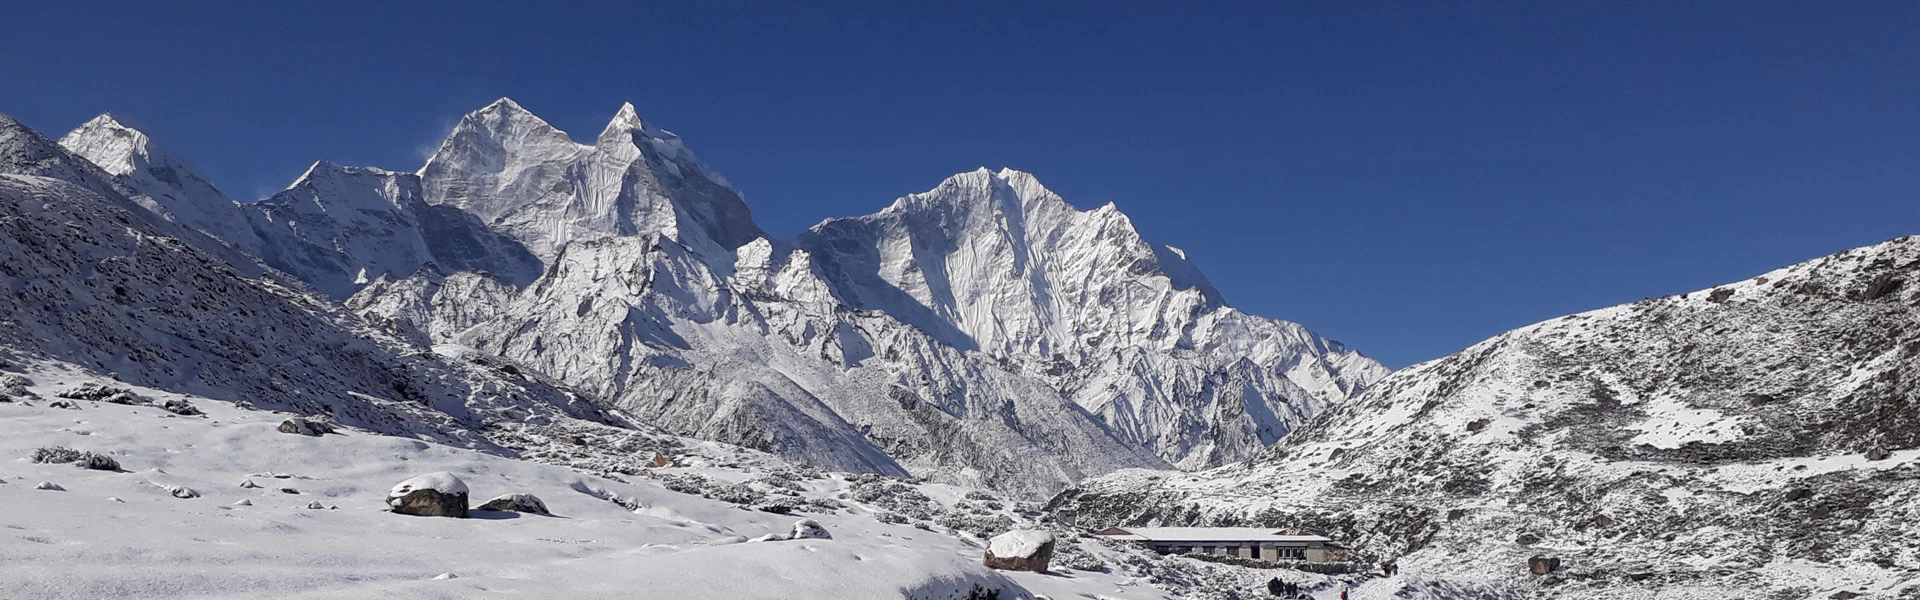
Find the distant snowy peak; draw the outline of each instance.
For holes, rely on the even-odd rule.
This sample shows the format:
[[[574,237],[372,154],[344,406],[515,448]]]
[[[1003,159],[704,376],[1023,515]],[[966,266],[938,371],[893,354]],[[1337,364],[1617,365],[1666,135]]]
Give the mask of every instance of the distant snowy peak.
[[[1226,306],[1218,291],[1182,256],[1162,250],[1143,240],[1127,216],[1111,204],[1087,211],[1075,208],[1028,173],[1006,168],[996,172],[983,168],[952,176],[928,192],[906,195],[875,215],[820,222],[798,242],[819,257],[841,297],[857,307],[926,315],[945,323],[908,319],[920,326],[957,329],[963,346],[976,344],[992,353],[1051,355],[1078,344],[1073,340],[1104,332],[1118,335],[1118,345],[1135,345],[1144,336],[1166,337],[1179,331],[1153,328],[1152,317],[1185,319]],[[1098,324],[1119,328],[1109,332],[1088,330]]]
[[[731,269],[733,249],[763,235],[739,194],[689,152],[677,135],[645,124],[631,104],[623,104],[592,144],[579,143],[509,99],[502,99],[463,118],[419,173],[428,204],[454,206],[473,213],[490,226],[521,242],[543,260],[551,261],[566,243],[606,237],[662,233],[692,248],[716,269]]]
[[[209,179],[182,156],[157,143],[143,131],[125,124],[109,113],[97,116],[60,139],[60,145],[98,166],[108,173],[121,178],[134,193],[132,199],[156,214],[245,249],[251,249],[257,242],[233,201],[211,184]]]

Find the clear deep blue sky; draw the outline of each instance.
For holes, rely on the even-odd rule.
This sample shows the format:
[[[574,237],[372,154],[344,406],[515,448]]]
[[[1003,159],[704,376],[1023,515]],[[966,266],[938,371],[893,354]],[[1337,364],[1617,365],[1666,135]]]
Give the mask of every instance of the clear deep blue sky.
[[[17,2],[0,9],[0,110],[54,137],[103,110],[128,116],[197,163],[234,197],[251,200],[281,188],[316,158],[412,171],[460,115],[506,95],[582,139],[597,132],[622,101],[633,101],[646,119],[673,131],[742,190],[764,228],[788,236],[825,217],[864,214],[959,171],[1004,165],[1026,170],[1082,208],[1116,201],[1150,240],[1184,248],[1234,304],[1251,312],[1299,321],[1396,367],[1446,354],[1513,327],[1572,312],[1710,286],[1820,255],[1920,231],[1920,2],[1863,2],[1185,3],[663,3],[355,3],[331,1],[204,5]]]

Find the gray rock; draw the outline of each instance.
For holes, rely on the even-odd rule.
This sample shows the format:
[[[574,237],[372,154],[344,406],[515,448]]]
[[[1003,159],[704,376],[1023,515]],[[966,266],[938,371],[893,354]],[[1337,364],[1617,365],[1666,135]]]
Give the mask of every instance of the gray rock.
[[[335,428],[330,424],[323,421],[311,420],[301,417],[295,417],[282,422],[277,430],[284,433],[311,436],[316,437],[336,432]]]
[[[1870,461],[1878,461],[1888,459],[1891,453],[1886,449],[1881,447],[1875,447],[1866,452],[1865,458]]]
[[[465,483],[451,473],[437,472],[414,477],[395,486],[389,493],[387,502],[394,513],[422,516],[467,518],[469,514],[468,489]]]
[[[810,519],[803,519],[794,524],[788,539],[832,539],[830,533],[817,521]]]
[[[58,491],[67,491],[63,487],[52,482],[43,481],[35,486],[35,490]]]
[[[1529,572],[1535,575],[1546,575],[1560,568],[1561,562],[1559,558],[1555,557],[1534,556],[1529,558],[1527,563]]]
[[[995,569],[1039,572],[1046,573],[1056,548],[1056,538],[1049,532],[1037,530],[1014,530],[996,536],[989,540],[983,562],[984,566]]]
[[[516,512],[546,515],[551,514],[543,501],[533,494],[518,493],[499,496],[491,499],[479,506],[476,510],[508,512]]]
[[[58,446],[37,448],[30,457],[31,462],[46,464],[72,464],[79,468],[109,471],[118,471],[121,467],[113,457],[89,451],[80,451]]]
[[[157,406],[170,413],[183,416],[197,416],[205,414],[192,404],[184,399],[168,399]]]

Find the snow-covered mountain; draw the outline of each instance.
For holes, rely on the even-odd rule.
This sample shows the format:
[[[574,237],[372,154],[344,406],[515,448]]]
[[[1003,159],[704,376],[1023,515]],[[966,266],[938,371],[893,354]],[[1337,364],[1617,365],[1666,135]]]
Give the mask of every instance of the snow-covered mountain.
[[[337,300],[398,337],[422,345],[452,344],[507,359],[602,397],[636,417],[676,432],[783,453],[834,469],[901,473],[1043,495],[1082,477],[1128,467],[1206,467],[1250,456],[1320,410],[1354,395],[1387,372],[1379,364],[1292,323],[1248,315],[1231,308],[1178,249],[1146,243],[1114,206],[1080,211],[1018,170],[965,172],[868,217],[828,220],[793,240],[771,239],[755,224],[740,194],[668,132],[644,122],[624,104],[592,143],[581,143],[504,98],[464,117],[417,174],[318,163],[285,191],[222,218],[206,207],[233,204],[198,177],[146,177],[136,168],[119,176],[164,215],[206,214],[207,231]],[[142,135],[103,116],[63,141],[100,165],[186,164]]]
[[[1476,582],[1504,596],[1581,598],[1908,598],[1920,593],[1920,503],[1920,288],[1920,238],[1907,237],[1826,257],[1719,287],[1567,316],[1508,332],[1452,356],[1397,371],[1354,400],[1337,405],[1251,461],[1198,473],[1124,472],[1093,480],[1056,498],[1056,508],[1092,528],[1125,523],[1249,524],[1328,531],[1373,558],[1400,560],[1408,583],[1423,579]],[[1525,574],[1528,556],[1560,557],[1565,570],[1543,578]]]
[[[1325,407],[1350,397],[1387,372],[1381,365],[1292,323],[1245,314],[1231,307],[1178,249],[1147,243],[1112,203],[1087,212],[1074,208],[1026,172],[980,170],[954,176],[929,192],[904,197],[874,216],[824,221],[799,238],[838,297],[852,308],[884,311],[938,337],[949,346],[975,350],[1040,381],[1093,414],[1129,444],[1152,449],[1160,457],[1183,468],[1202,468],[1248,457]]]

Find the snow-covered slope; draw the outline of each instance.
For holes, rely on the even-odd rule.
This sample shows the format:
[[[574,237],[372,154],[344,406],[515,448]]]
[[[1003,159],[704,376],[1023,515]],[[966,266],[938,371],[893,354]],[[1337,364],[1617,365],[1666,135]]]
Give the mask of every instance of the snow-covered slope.
[[[102,114],[69,133],[59,141],[62,146],[93,163],[109,174],[119,177],[137,194],[133,199],[149,210],[166,218],[244,249],[254,249],[259,241],[234,202],[213,186],[209,179],[182,156],[158,144],[142,131],[123,124],[111,114]]]
[[[441,357],[380,334],[336,306],[247,271],[251,261],[236,265],[173,236],[188,234],[121,195],[114,178],[34,132],[0,116],[0,208],[0,288],[7,296],[0,306],[0,351],[55,358],[119,376],[122,380],[226,400],[313,414],[330,414],[344,422],[386,432],[422,435],[480,447],[488,442],[470,432],[492,422],[534,420],[563,415],[611,421],[594,403],[541,377],[505,375],[492,366]],[[203,237],[215,250],[226,247]]]
[[[1246,523],[1322,530],[1355,543],[1366,556],[1399,559],[1408,578],[1479,582],[1521,596],[1580,598],[1772,598],[1913,597],[1920,592],[1920,503],[1920,388],[1920,238],[1908,237],[1833,255],[1720,287],[1554,319],[1497,336],[1455,355],[1395,372],[1355,401],[1338,405],[1252,461],[1194,474],[1128,472],[1094,480],[1057,498],[1056,508],[1093,527],[1122,523]],[[1544,578],[1525,575],[1525,560],[1536,555],[1561,557],[1565,571]]]
[[[575,455],[618,442],[664,448],[681,464],[654,473],[590,475],[577,470],[352,429],[315,438],[277,432],[281,416],[153,389],[136,389],[143,396],[196,403],[207,415],[183,418],[152,407],[83,402],[78,410],[49,407],[46,402],[0,402],[0,496],[7,509],[0,517],[0,597],[55,599],[186,597],[207,598],[465,598],[488,595],[576,600],[593,598],[778,599],[902,598],[960,600],[977,585],[1007,600],[1033,598],[1017,579],[1059,586],[1035,574],[1007,575],[982,567],[978,545],[966,537],[877,521],[872,510],[845,501],[849,480],[795,469],[754,453],[682,445],[667,437],[620,437],[621,430],[574,426]],[[385,512],[386,489],[409,476],[450,471],[471,490],[470,505],[507,493],[534,493],[554,515],[475,511],[470,519],[415,517]],[[13,460],[56,445],[112,456],[120,470],[94,470]],[[30,368],[12,364],[8,376],[24,369],[42,397],[89,379],[42,362]],[[708,496],[724,492],[805,500],[788,514],[746,509]],[[752,543],[747,538],[787,531],[802,516],[822,522],[833,538]],[[1113,587],[1112,577],[1077,584],[1083,594]],[[527,443],[552,443],[544,435],[526,434]],[[42,480],[60,486],[61,491],[34,489]],[[1152,592],[1131,598],[1166,598]]]

